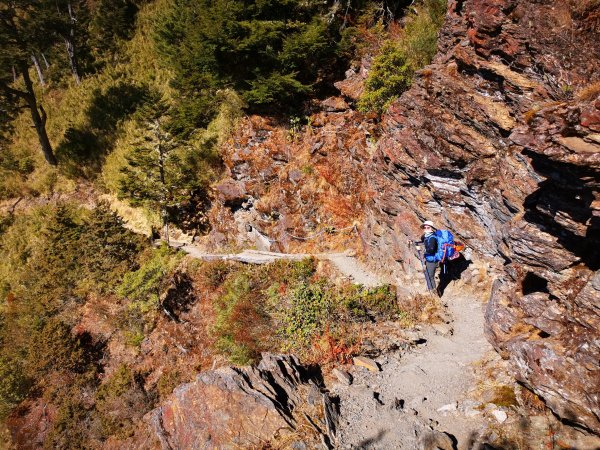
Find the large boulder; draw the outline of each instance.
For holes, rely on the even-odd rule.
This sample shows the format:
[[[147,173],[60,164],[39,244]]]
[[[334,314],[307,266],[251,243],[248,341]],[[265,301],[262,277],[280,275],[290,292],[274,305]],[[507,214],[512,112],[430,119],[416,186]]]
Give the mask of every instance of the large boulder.
[[[329,396],[319,388],[318,376],[305,367],[293,356],[264,354],[258,366],[241,368],[225,367],[200,373],[194,382],[180,386],[174,392],[170,400],[150,413],[147,417],[160,441],[163,449],[246,448],[261,445],[267,442],[288,437],[293,434],[295,439],[312,448],[317,445],[333,445],[335,441],[335,426],[337,422],[337,414]]]

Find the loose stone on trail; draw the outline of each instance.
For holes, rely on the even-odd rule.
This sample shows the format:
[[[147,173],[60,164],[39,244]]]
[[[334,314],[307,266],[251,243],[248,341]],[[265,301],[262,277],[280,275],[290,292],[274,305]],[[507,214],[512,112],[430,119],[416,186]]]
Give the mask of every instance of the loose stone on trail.
[[[343,384],[348,386],[352,384],[353,379],[352,375],[345,371],[335,368],[332,370],[332,374]]]
[[[354,365],[364,367],[371,371],[376,372],[377,372],[381,370],[378,364],[373,360],[365,357],[360,356],[358,357],[354,357],[353,360]]]

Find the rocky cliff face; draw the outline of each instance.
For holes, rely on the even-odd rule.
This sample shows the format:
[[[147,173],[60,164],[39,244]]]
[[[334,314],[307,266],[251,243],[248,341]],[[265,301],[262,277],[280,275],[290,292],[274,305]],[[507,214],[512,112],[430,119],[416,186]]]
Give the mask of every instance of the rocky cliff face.
[[[160,442],[163,449],[244,448],[270,447],[266,443],[273,438],[286,440],[293,444],[305,446],[331,448],[335,440],[337,414],[329,396],[320,390],[318,376],[300,364],[295,357],[264,354],[261,363],[256,367],[233,368],[227,367],[201,373],[193,383],[185,384],[176,389],[171,400],[149,414],[147,418]]]
[[[515,377],[542,397],[559,416],[600,433],[600,175],[600,8],[596,1],[506,0],[451,0],[434,63],[420,72],[411,89],[393,104],[380,121],[353,111],[371,62],[367,56],[336,85],[343,96],[326,100],[304,129],[287,129],[257,117],[246,119],[224,151],[229,177],[217,186],[217,198],[210,215],[214,228],[206,242],[208,246],[242,245],[286,251],[303,251],[353,248],[373,265],[399,279],[416,275],[415,257],[406,240],[418,236],[421,220],[432,219],[442,228],[450,228],[476,254],[491,262],[497,275],[487,312],[487,336],[498,351],[512,362]]]
[[[600,9],[595,2],[566,2],[513,0],[459,0],[451,2],[434,64],[421,71],[413,87],[400,98],[383,117],[381,138],[368,170],[369,188],[377,193],[367,217],[368,228],[361,233],[368,246],[371,259],[384,267],[397,260],[409,271],[410,252],[401,236],[418,234],[418,223],[426,217],[455,232],[474,250],[495,260],[499,273],[487,310],[487,335],[497,350],[512,361],[516,378],[539,394],[559,416],[600,433],[600,270],[600,45],[597,40],[600,25]]]

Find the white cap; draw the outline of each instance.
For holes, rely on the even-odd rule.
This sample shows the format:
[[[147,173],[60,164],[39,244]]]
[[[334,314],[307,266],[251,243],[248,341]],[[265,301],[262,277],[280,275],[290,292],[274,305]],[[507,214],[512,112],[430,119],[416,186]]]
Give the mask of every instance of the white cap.
[[[421,226],[422,227],[426,226],[430,226],[435,229],[437,229],[432,221],[427,220],[426,222],[425,220]]]

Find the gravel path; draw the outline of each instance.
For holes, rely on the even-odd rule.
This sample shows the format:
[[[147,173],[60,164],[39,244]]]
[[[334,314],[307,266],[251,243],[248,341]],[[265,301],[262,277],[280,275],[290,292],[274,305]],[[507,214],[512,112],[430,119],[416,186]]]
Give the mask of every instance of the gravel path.
[[[428,327],[422,332],[413,332],[412,340],[419,343],[410,352],[386,354],[376,359],[382,371],[372,373],[362,367],[355,366],[350,370],[354,380],[351,385],[333,384],[329,389],[340,398],[340,418],[338,432],[338,447],[353,449],[428,449],[422,440],[434,430],[450,434],[458,449],[466,449],[485,424],[481,414],[465,399],[465,395],[474,385],[471,365],[492,349],[483,334],[484,319],[482,303],[472,297],[448,297],[448,314],[453,318],[450,323]],[[191,245],[172,245],[197,258],[207,260],[222,259],[257,264],[269,263],[279,259],[300,259],[311,256],[331,262],[340,273],[356,283],[369,287],[380,285],[384,282],[355,258],[345,253],[319,254],[289,254],[249,250],[234,254],[208,254]]]
[[[483,418],[463,398],[473,384],[471,364],[481,358],[491,347],[484,338],[482,304],[474,299],[458,297],[449,300],[448,311],[454,319],[451,324],[434,327],[424,332],[421,337],[424,342],[409,353],[386,355],[376,359],[382,370],[378,372],[370,372],[361,367],[355,366],[351,370],[354,380],[352,385],[333,384],[331,391],[340,397],[340,422],[338,436],[340,448],[405,449],[419,449],[426,448],[420,440],[433,429],[453,435],[458,442],[458,448],[469,448],[467,442],[484,426]]]

